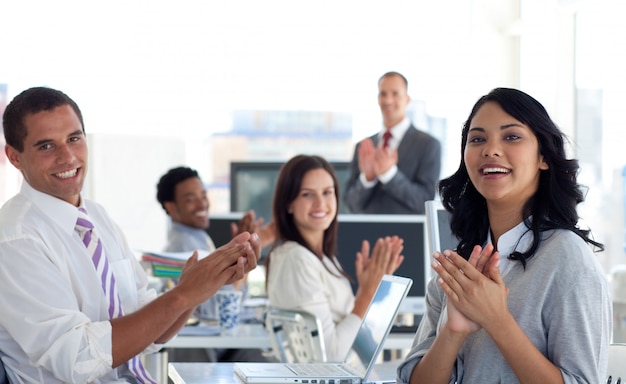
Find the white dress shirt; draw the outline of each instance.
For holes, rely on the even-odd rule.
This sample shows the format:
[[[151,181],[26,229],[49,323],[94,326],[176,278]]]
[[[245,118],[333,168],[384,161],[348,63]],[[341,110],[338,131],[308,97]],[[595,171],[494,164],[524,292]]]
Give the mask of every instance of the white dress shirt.
[[[342,362],[347,354],[362,322],[361,318],[351,313],[354,306],[354,295],[349,281],[339,273],[328,257],[324,257],[324,264],[310,251],[296,242],[288,241],[271,250],[268,280],[268,296],[270,305],[287,309],[303,309],[315,315],[321,322],[324,341],[328,362]],[[325,265],[334,273],[332,274],[326,269]]]
[[[78,214],[77,207],[52,196],[36,191],[24,180],[20,193],[7,202],[0,211],[0,305],[2,312],[0,319],[0,353],[12,383],[106,383],[135,382],[135,378],[125,364],[112,370],[112,328],[108,318],[108,301],[105,297],[90,255],[74,228]],[[101,239],[104,251],[114,274],[125,314],[133,312],[155,298],[156,292],[147,288],[147,277],[132,252],[124,236],[100,205],[82,198],[83,204]],[[157,350],[159,346],[153,345],[145,352]]]

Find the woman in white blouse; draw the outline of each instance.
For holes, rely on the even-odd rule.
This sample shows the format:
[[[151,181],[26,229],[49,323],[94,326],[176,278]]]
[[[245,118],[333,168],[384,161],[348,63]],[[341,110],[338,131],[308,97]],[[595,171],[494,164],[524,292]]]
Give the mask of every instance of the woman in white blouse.
[[[401,255],[403,240],[396,236],[377,240],[370,257],[370,244],[364,240],[361,251],[356,254],[355,268],[358,285],[356,296],[352,291],[350,278],[343,270],[335,256],[338,223],[337,218],[339,195],[339,187],[335,171],[326,160],[318,156],[297,155],[290,160],[282,167],[276,185],[272,209],[277,231],[277,241],[271,250],[265,263],[267,274],[267,288],[270,305],[287,309],[303,309],[315,315],[321,322],[327,357],[327,361],[343,361],[357,332],[369,304],[383,275],[393,273],[404,259]]]

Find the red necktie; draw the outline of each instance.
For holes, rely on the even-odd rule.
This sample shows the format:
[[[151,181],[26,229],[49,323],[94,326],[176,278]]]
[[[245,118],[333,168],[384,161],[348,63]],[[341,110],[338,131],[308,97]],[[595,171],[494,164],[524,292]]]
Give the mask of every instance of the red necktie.
[[[389,144],[389,141],[392,136],[392,135],[389,131],[385,131],[383,135],[383,146],[381,146],[385,149],[388,148]]]

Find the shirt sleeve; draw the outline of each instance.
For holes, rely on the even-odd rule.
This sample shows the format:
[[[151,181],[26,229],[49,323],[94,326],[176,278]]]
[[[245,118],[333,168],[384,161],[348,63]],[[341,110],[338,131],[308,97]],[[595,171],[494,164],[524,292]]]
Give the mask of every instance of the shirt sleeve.
[[[64,270],[63,264],[54,263],[55,255],[38,239],[25,237],[3,242],[0,246],[1,263],[11,263],[6,256],[13,255],[21,259],[19,263],[12,263],[11,268],[0,268],[0,291],[7,293],[0,296],[0,307],[17,309],[3,312],[0,323],[8,335],[15,343],[6,346],[18,350],[11,353],[16,354],[25,354],[34,365],[42,367],[64,382],[89,382],[103,375],[112,369],[111,325],[109,321],[93,321],[81,312],[81,306],[100,305],[100,303],[81,302],[89,298],[79,296],[68,295],[73,289],[68,282],[68,271]]]
[[[385,184],[392,180],[398,171],[398,169],[397,165],[393,165],[387,172],[378,176],[378,180],[382,183]]]
[[[374,187],[378,182],[380,180],[376,179],[372,180],[373,181],[368,181],[364,173],[360,173],[359,175],[359,179],[361,183],[365,189],[370,189]]]

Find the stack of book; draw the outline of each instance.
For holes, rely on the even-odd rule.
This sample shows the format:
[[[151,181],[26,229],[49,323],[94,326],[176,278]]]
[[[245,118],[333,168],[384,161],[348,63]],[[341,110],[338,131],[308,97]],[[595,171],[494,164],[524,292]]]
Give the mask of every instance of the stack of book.
[[[178,278],[187,260],[192,256],[193,252],[150,252],[144,251],[142,254],[142,260],[151,264],[152,268],[153,276],[157,277]],[[198,252],[202,255],[206,255],[209,251]]]

